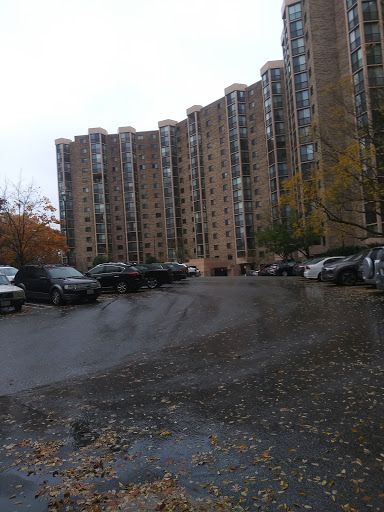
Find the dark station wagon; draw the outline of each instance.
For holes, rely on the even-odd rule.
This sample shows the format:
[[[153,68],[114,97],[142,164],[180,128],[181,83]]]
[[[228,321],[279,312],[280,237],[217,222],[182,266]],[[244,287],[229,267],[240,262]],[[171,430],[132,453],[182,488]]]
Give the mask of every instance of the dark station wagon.
[[[27,298],[44,299],[50,300],[54,305],[59,305],[80,300],[85,300],[89,302],[96,301],[100,294],[101,290],[100,284],[94,279],[87,277],[76,269],[70,266],[59,264],[42,264],[40,265],[25,265],[18,271],[14,279],[14,284],[23,289]]]

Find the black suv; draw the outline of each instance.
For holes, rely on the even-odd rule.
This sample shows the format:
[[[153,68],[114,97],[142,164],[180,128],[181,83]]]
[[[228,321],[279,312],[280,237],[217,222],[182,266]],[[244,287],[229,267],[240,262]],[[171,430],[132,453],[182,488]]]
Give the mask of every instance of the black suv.
[[[66,265],[56,264],[42,264],[40,265],[25,265],[17,272],[13,283],[24,290],[27,298],[46,299],[50,299],[54,305],[59,305],[84,299],[90,302],[96,301],[100,294],[101,290],[100,284],[94,279],[89,278],[74,268]]]
[[[132,265],[124,263],[116,263],[110,262],[97,265],[88,271],[85,275],[95,278],[98,280],[102,288],[115,290],[119,293],[135,292],[144,285],[144,278],[141,272]]]
[[[173,275],[171,269],[165,269],[156,267],[152,264],[135,264],[134,266],[142,273],[144,277],[145,285],[150,289],[157,288],[165,284],[170,284],[174,281]]]

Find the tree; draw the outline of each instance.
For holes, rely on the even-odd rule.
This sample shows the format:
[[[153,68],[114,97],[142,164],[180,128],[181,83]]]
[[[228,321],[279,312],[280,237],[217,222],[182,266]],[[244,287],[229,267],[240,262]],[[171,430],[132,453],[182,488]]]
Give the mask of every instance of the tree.
[[[158,263],[158,260],[153,256],[148,256],[150,257],[146,258],[145,263],[147,264]]]
[[[106,263],[110,261],[110,259],[108,255],[101,254],[101,255],[96,256],[93,260],[93,266],[100,265],[98,264]]]
[[[299,252],[307,258],[310,258],[310,247],[318,243],[319,237],[321,231],[316,229],[308,223],[302,224],[298,218],[291,218],[271,226],[267,227],[256,235],[257,243],[266,249],[270,252],[279,256],[285,261],[294,259],[294,253]]]
[[[0,206],[0,260],[14,264],[17,268],[28,263],[60,262],[62,253],[68,252],[65,238],[58,229],[54,229],[52,226],[61,224],[54,216],[55,209],[50,203],[48,199],[40,194],[40,189],[33,184],[24,186],[20,178],[16,184],[5,184],[0,190],[1,201]]]
[[[335,85],[330,85],[326,94],[331,97],[333,106],[323,115],[321,124],[313,124],[310,136],[321,152],[321,160],[311,165],[288,181],[280,205],[287,205],[303,213],[303,220],[311,219],[312,224],[323,225],[325,233],[338,232],[341,238],[345,235],[364,240],[370,237],[384,236],[382,219],[384,206],[384,116],[383,91],[372,89],[369,98],[363,93],[359,94],[355,104],[351,102],[354,97],[354,85],[349,78]]]

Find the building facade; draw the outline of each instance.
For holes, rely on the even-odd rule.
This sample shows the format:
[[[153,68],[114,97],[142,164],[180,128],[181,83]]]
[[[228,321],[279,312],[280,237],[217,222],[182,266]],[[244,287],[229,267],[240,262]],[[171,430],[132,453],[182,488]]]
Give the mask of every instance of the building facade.
[[[358,116],[364,119],[372,115],[370,105],[374,92],[383,87],[383,0],[285,0],[283,7],[282,60],[268,62],[261,70],[261,80],[251,85],[235,84],[225,89],[223,97],[206,106],[196,105],[186,109],[186,119],[181,121],[165,120],[158,122],[158,130],[138,132],[131,126],[118,128],[117,134],[108,134],[103,128],[91,128],[86,135],[56,140],[60,214],[62,226],[70,250],[65,261],[83,270],[91,267],[96,256],[106,256],[112,261],[144,262],[151,256],[161,261],[187,261],[198,266],[205,275],[238,275],[267,261],[270,257],[256,242],[255,233],[290,216],[289,207],[279,208],[279,201],[284,191],[284,183],[299,172],[303,175],[316,164],[327,159],[320,140],[314,140],[311,127],[325,122],[330,100],[324,93],[329,85],[352,75],[355,87],[350,100]],[[339,242],[331,233],[321,239],[313,252],[323,252]],[[365,222],[381,226],[381,217],[367,211]]]

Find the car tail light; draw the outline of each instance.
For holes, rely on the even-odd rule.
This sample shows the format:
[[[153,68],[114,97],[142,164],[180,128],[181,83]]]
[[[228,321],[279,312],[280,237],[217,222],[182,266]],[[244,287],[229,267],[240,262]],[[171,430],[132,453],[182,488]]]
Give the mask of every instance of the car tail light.
[[[130,272],[130,275],[135,276],[137,276],[141,274],[138,272]]]
[[[309,270],[310,268],[311,267],[307,265],[305,268]]]

